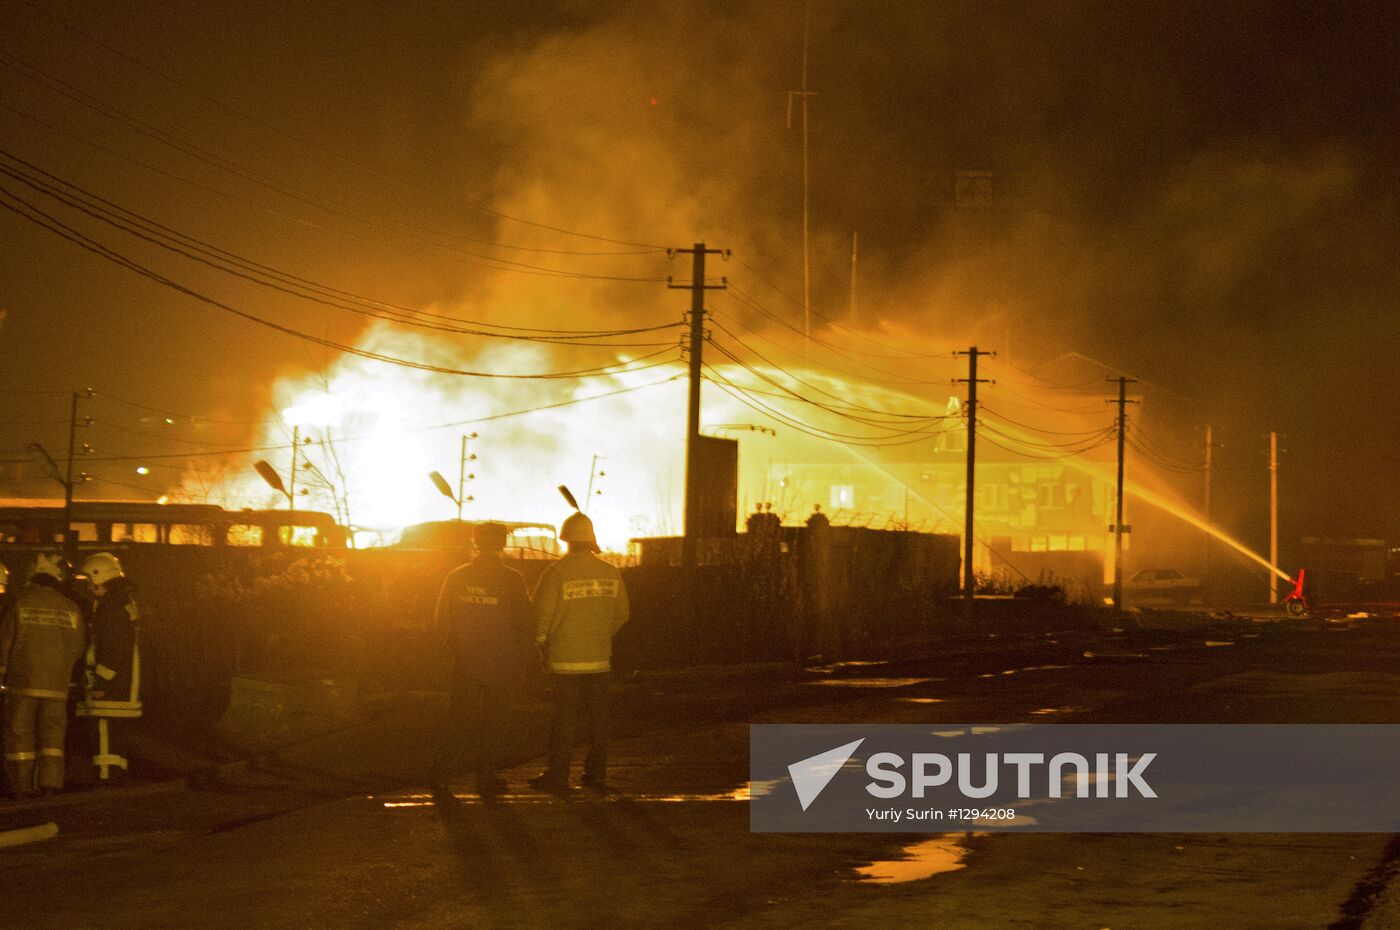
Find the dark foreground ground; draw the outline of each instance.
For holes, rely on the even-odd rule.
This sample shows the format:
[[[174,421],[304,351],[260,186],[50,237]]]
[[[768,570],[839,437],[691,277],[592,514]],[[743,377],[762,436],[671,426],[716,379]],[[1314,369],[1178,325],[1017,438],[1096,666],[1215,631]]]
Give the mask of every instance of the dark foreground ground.
[[[747,724],[757,722],[1400,722],[1400,623],[1374,620],[1347,625],[1244,623],[1208,632],[971,637],[939,646],[932,655],[814,669],[796,677],[775,670],[638,679],[622,686],[614,758],[618,797],[555,799],[522,788],[538,768],[541,707],[527,708],[516,735],[521,765],[508,774],[516,789],[496,804],[483,804],[468,789],[432,794],[422,778],[434,703],[429,695],[393,702],[371,722],[297,744],[255,764],[223,766],[206,777],[79,794],[29,807],[0,806],[0,827],[53,820],[62,832],[47,842],[0,850],[0,927],[77,928],[823,927],[1034,928],[1384,928],[1400,926],[1388,883],[1400,866],[1400,845],[1391,835],[761,835],[747,831]]]

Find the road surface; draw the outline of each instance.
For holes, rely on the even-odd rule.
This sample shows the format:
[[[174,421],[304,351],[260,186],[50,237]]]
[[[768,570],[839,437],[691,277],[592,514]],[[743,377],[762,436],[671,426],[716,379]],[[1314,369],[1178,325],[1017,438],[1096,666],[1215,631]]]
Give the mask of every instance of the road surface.
[[[765,722],[1400,722],[1400,623],[1295,626],[1256,623],[1200,635],[1057,636],[951,643],[937,655],[815,669],[797,678],[781,675],[659,677],[632,682],[617,695],[623,707],[613,754],[616,796],[558,799],[523,788],[538,768],[539,713],[528,715],[518,732],[522,764],[507,773],[514,789],[495,803],[484,803],[467,789],[433,793],[422,782],[431,715],[416,705],[288,751],[260,768],[235,767],[201,786],[153,785],[0,811],[0,817],[58,822],[58,838],[0,852],[0,927],[125,928],[791,927],[1076,928],[1369,928],[1398,926],[1387,887],[1400,862],[1400,847],[1390,835],[767,835],[748,832],[746,795],[747,724]]]

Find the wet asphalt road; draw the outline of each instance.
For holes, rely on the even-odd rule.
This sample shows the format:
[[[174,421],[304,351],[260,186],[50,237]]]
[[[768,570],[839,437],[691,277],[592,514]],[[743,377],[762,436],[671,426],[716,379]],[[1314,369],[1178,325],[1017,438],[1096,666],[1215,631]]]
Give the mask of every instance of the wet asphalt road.
[[[554,799],[522,787],[539,766],[533,759],[508,773],[515,789],[495,804],[483,804],[467,788],[433,794],[421,779],[432,718],[425,704],[407,706],[369,725],[301,746],[259,769],[236,770],[200,787],[153,786],[0,816],[54,820],[62,831],[54,841],[0,852],[0,926],[136,928],[167,927],[856,927],[1389,927],[1387,884],[1399,850],[1387,835],[999,835],[995,836],[759,835],[746,829],[747,724],[751,722],[1400,722],[1400,623],[1241,626],[1198,634],[1060,635],[967,640],[943,645],[935,655],[814,669],[802,676],[644,678],[625,687],[613,763],[617,797]],[[538,707],[516,731],[524,759],[541,736]]]

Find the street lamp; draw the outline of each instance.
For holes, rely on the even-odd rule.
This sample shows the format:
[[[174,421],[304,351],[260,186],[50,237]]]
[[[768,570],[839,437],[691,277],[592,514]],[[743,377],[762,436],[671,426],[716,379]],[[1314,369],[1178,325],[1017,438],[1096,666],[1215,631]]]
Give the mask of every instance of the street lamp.
[[[459,491],[455,493],[451,486],[439,471],[434,470],[427,475],[439,492],[457,505],[457,520],[462,520],[462,508],[464,503],[474,500],[472,495],[461,496]],[[467,479],[474,479],[474,473],[463,476]]]

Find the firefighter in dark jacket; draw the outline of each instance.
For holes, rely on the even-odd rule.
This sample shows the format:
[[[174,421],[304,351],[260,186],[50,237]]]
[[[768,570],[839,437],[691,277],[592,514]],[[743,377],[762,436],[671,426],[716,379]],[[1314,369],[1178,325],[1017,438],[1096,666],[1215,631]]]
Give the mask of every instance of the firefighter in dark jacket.
[[[434,786],[445,786],[464,761],[470,760],[479,794],[488,795],[507,788],[497,772],[502,761],[499,746],[506,730],[510,709],[521,687],[531,643],[529,603],[523,576],[505,564],[502,553],[507,539],[507,527],[498,523],[480,523],[474,528],[473,540],[477,553],[473,561],[450,572],[441,588],[436,610],[436,624],[454,659],[449,703],[431,773]]]
[[[140,612],[133,596],[134,586],[124,574],[120,561],[110,553],[103,552],[86,557],[80,570],[88,579],[96,598],[92,614],[87,664],[87,688],[85,699],[78,705],[77,716],[89,719],[92,754],[91,761],[100,780],[111,780],[115,773],[125,773],[128,767],[123,736],[129,721],[141,717],[139,634]]]
[[[37,789],[46,793],[61,790],[65,779],[64,748],[67,725],[67,701],[73,667],[82,654],[85,642],[85,625],[80,607],[62,593],[63,563],[58,555],[39,554],[29,584],[17,592],[0,619],[0,682],[5,685],[4,745],[5,767],[12,792],[19,797],[31,794]]]

